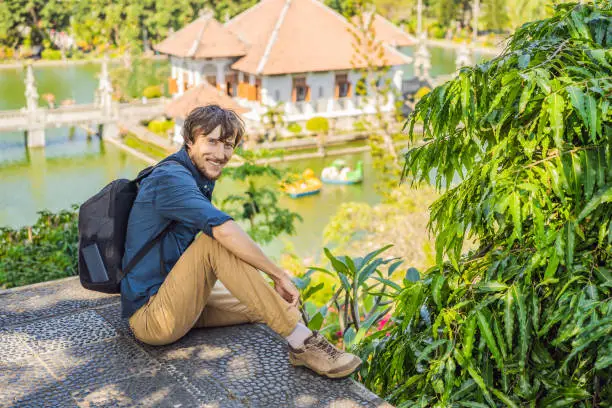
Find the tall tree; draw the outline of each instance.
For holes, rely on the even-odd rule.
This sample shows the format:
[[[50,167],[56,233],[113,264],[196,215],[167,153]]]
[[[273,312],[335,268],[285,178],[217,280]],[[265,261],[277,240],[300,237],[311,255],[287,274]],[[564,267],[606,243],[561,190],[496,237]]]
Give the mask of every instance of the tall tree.
[[[486,0],[481,3],[481,9],[483,10],[483,14],[480,20],[484,24],[484,28],[487,30],[501,31],[507,28],[509,22],[507,8],[507,4],[506,0]]]
[[[376,8],[377,12],[394,23],[401,21],[407,21],[416,13],[416,0],[374,0],[373,3]]]
[[[554,0],[552,1],[548,0],[515,0],[507,9],[509,21],[508,22],[508,27],[512,30],[516,29],[524,23],[549,17],[553,11],[552,5],[557,2]]]
[[[365,118],[361,123],[368,133],[374,167],[382,181],[376,185],[377,192],[384,197],[389,197],[390,187],[396,185],[401,170],[394,142],[394,137],[397,133],[396,127],[396,112],[389,112],[382,109],[390,103],[394,88],[389,77],[390,69],[385,56],[385,46],[377,37],[374,27],[373,8],[372,2],[368,0],[356,0],[355,5],[355,18],[351,20],[352,24],[350,31],[353,37],[353,54],[352,63],[361,74],[361,78],[356,85],[356,92],[360,99],[360,108],[374,106],[374,115],[369,118]]]
[[[438,24],[448,27],[452,23],[457,20],[459,13],[459,0],[432,0],[432,8]]]
[[[346,17],[350,17],[354,16],[356,12],[355,5],[359,0],[324,0],[324,3]]]

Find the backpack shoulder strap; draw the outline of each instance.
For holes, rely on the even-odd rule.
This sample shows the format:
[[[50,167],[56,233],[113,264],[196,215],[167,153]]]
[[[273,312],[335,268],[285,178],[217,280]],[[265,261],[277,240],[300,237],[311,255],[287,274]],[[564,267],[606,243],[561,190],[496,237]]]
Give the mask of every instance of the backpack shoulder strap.
[[[183,163],[177,160],[171,158],[167,158],[152,166],[150,166],[142,170],[132,182],[139,183],[145,178],[151,174],[155,169],[165,164],[172,162],[177,163],[184,167],[185,167]]]
[[[176,223],[177,222],[173,220],[150,241],[143,246],[130,261],[118,274],[118,281],[121,281],[150,250],[169,232]],[[138,184],[158,167],[170,162],[174,162],[184,166],[184,164],[177,160],[169,158],[160,162],[141,171],[133,181],[133,182]],[[163,261],[159,261],[163,266]]]
[[[126,267],[122,269],[118,275],[118,281],[121,281],[135,266],[172,228],[177,222],[173,220],[161,231],[150,241],[143,246],[130,261]]]

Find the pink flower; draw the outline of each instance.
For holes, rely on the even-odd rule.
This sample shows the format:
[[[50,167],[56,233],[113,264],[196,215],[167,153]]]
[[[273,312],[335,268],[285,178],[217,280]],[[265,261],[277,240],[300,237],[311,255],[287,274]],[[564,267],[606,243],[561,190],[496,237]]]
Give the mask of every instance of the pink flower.
[[[336,332],[336,336],[340,338],[342,338],[342,331],[340,330]]]
[[[385,317],[378,322],[378,330],[382,330],[387,323],[389,321],[391,316],[390,315],[386,315]]]

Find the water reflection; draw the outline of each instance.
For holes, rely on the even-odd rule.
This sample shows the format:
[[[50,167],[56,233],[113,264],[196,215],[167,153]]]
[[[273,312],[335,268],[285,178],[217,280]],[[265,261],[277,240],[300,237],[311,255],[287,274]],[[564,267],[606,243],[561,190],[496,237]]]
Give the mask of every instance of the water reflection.
[[[96,137],[89,138],[84,130],[76,129],[72,135],[69,128],[47,129],[48,145],[44,148],[26,149],[23,143],[16,142],[21,135],[11,135],[8,139],[1,133],[0,160],[0,225],[17,227],[33,223],[37,217],[36,212],[45,209],[56,211],[69,208],[73,203],[81,203],[95,193],[107,183],[115,178],[135,176],[146,164],[111,145],[106,145]]]
[[[31,224],[37,219],[37,211],[45,209],[56,211],[69,208],[73,204],[80,204],[98,191],[109,182],[120,177],[132,178],[147,164],[110,144],[106,144],[95,138],[89,138],[83,130],[77,128],[71,136],[69,128],[47,129],[48,147],[27,150],[23,143],[22,134],[15,134],[8,138],[1,136],[0,155],[0,226],[18,227]],[[320,253],[323,229],[342,203],[352,201],[375,203],[380,200],[374,192],[375,179],[373,175],[371,158],[368,152],[344,157],[352,167],[360,160],[364,162],[365,179],[362,185],[338,186],[325,186],[319,195],[295,200],[285,196],[280,196],[280,204],[284,207],[299,213],[305,221],[297,225],[295,236],[278,238],[264,249],[269,255],[279,256],[286,240],[292,243],[299,255],[308,256]],[[279,167],[300,172],[310,167],[318,174],[337,157],[327,157],[280,164]],[[218,204],[228,195],[245,189],[243,184],[223,177],[219,182],[215,191],[215,200]],[[261,180],[260,183],[271,183],[275,180]]]

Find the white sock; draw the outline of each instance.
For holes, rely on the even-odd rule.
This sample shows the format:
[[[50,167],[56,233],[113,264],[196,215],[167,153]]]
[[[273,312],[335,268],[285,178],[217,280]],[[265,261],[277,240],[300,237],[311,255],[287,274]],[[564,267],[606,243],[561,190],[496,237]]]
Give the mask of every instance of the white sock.
[[[286,339],[290,346],[294,348],[300,348],[304,345],[304,341],[312,335],[312,331],[305,326],[301,323],[297,323],[296,327]]]

